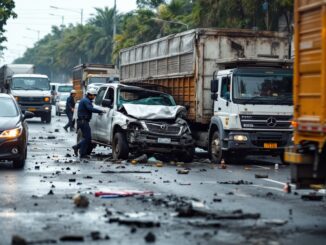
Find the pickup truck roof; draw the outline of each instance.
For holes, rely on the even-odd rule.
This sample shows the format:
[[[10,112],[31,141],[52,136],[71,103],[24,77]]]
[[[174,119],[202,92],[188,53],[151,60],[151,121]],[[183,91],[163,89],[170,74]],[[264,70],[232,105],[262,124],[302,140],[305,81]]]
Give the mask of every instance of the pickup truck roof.
[[[168,93],[161,92],[156,90],[146,89],[140,87],[134,86],[126,85],[115,83],[111,83],[107,84],[104,84],[98,88],[105,87],[112,87],[116,89],[120,88],[124,88],[129,89],[127,88],[134,90],[145,91],[149,91],[155,93],[163,94],[167,94]]]

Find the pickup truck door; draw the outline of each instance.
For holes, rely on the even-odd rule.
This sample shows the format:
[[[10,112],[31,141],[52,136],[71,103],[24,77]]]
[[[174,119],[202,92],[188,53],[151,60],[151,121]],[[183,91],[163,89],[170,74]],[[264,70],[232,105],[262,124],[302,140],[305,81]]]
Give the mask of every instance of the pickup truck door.
[[[97,113],[93,113],[92,115],[92,119],[90,122],[90,126],[92,130],[92,139],[99,141],[99,134],[98,121],[98,117],[100,117],[101,116]],[[99,90],[94,103],[94,108],[102,110],[102,103],[107,87],[101,87]]]
[[[114,113],[115,108],[114,104],[115,98],[114,93],[115,91],[113,87],[109,87],[109,88],[106,92],[104,99],[108,100],[108,99],[112,101],[112,106],[111,108],[105,107],[101,107],[101,110],[105,110],[107,112],[102,114],[104,115],[98,115],[97,120],[97,133],[98,141],[102,142],[106,144],[111,144],[111,138],[112,124]]]

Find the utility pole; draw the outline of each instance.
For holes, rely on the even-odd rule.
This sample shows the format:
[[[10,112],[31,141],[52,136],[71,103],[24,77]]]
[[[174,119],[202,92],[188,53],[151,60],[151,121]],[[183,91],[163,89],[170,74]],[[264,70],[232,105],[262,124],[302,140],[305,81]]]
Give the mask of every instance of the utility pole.
[[[114,8],[113,23],[113,44],[114,44],[113,46],[115,47],[115,43],[116,29],[116,0],[114,0]]]

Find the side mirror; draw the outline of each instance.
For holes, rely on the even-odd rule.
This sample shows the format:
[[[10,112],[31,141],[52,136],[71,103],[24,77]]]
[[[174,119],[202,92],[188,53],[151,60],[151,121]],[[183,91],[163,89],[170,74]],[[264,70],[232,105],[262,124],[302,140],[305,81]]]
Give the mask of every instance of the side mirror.
[[[102,102],[102,106],[105,107],[112,108],[112,100],[110,99],[104,99]]]
[[[25,111],[24,115],[24,119],[23,117],[24,121],[26,119],[32,118],[36,115],[34,113],[29,111]]]
[[[213,79],[212,81],[211,79],[211,92],[213,93],[217,93],[218,91],[218,80]]]

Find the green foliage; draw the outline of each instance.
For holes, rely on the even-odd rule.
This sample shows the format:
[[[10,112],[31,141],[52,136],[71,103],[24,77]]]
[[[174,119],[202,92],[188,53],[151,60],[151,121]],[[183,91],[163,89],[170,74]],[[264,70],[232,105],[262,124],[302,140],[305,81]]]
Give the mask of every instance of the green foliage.
[[[13,10],[15,6],[15,4],[13,0],[1,0],[0,3],[0,51],[4,49],[5,49],[5,47],[1,45],[1,44],[7,40],[5,36],[2,34],[6,31],[5,30],[4,28],[7,23],[7,20],[12,17],[15,18],[17,17],[16,13]]]
[[[217,28],[241,28],[279,31],[279,19],[285,20],[287,31],[291,32],[291,26],[293,15],[293,0],[168,0],[137,0],[137,10],[124,14],[117,14],[117,35],[113,39],[113,23],[114,9],[104,8],[96,8],[96,15],[85,25],[62,27],[53,27],[51,33],[35,44],[33,48],[27,50],[22,58],[16,60],[15,63],[34,63],[40,71],[49,75],[54,74],[55,80],[59,80],[62,74],[71,75],[71,68],[80,63],[115,63],[121,49],[158,38],[169,34],[176,33],[189,29],[210,27]],[[263,8],[264,2],[268,2],[268,10]]]

